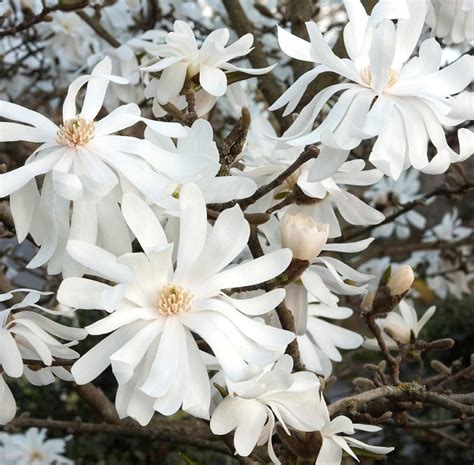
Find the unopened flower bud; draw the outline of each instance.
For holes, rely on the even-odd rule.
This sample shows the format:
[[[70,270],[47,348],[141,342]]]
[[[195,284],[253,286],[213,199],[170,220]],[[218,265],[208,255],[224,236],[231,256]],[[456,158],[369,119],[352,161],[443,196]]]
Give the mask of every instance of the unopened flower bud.
[[[448,367],[443,363],[438,360],[432,360],[431,363],[431,367],[439,373],[444,375],[449,377],[452,373],[451,369]]]
[[[453,339],[449,338],[445,338],[440,340],[432,341],[430,344],[430,348],[434,350],[446,350],[450,349],[454,346],[455,342]]]
[[[281,222],[281,226],[282,246],[292,250],[294,258],[311,262],[318,256],[327,240],[329,231],[329,224],[318,223],[308,216],[300,212],[295,213],[286,213]]]
[[[393,272],[390,277],[387,283],[387,287],[388,287],[392,296],[402,295],[410,289],[414,281],[414,274],[412,268],[408,265],[403,265]]]

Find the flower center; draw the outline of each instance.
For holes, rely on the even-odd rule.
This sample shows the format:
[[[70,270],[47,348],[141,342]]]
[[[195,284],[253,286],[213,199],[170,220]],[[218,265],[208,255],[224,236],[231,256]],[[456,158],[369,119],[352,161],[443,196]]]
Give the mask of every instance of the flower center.
[[[29,459],[30,463],[33,463],[35,461],[42,461],[44,458],[43,454],[41,452],[37,451],[34,451],[30,453]]]
[[[69,146],[70,147],[74,147],[87,144],[94,136],[95,130],[94,122],[90,122],[80,117],[76,117],[65,121],[60,127],[57,133],[56,141],[60,144]]]
[[[372,76],[371,71],[369,66],[367,66],[362,70],[361,75],[361,77],[363,81],[366,85],[371,86],[372,84]],[[399,73],[395,70],[394,69],[390,69],[386,86],[386,89],[391,87],[397,82],[399,77]]]
[[[191,302],[193,296],[192,293],[178,285],[170,283],[162,288],[156,299],[156,306],[159,312],[164,315],[175,315],[187,312],[189,310]]]

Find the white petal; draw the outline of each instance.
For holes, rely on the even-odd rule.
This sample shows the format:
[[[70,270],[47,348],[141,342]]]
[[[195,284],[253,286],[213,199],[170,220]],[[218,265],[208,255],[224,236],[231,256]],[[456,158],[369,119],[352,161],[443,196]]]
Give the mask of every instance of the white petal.
[[[221,96],[225,94],[227,87],[227,78],[224,72],[220,69],[206,65],[201,65],[199,75],[200,83],[205,91],[212,95],[217,96]]]
[[[8,376],[17,378],[22,376],[23,372],[23,360],[16,342],[8,330],[0,328],[0,365]]]
[[[130,103],[130,104],[121,106],[115,109],[105,117],[95,123],[95,137],[111,134],[127,128],[131,126],[140,120],[140,108],[135,103]]]
[[[157,353],[148,376],[141,389],[145,394],[155,397],[160,397],[167,393],[170,389],[175,380],[176,374],[179,368],[179,357],[175,356],[177,346],[180,351],[183,345],[185,346],[185,334],[184,329],[177,317],[171,316],[166,318],[166,322],[160,340]]]
[[[0,404],[2,407],[0,410],[0,425],[4,425],[10,422],[15,417],[16,413],[16,403],[12,393],[11,392],[2,375],[0,373]]]
[[[340,465],[342,458],[342,449],[330,438],[323,437],[323,442],[316,461],[315,465]]]
[[[287,55],[295,59],[311,62],[313,62],[310,51],[311,45],[308,41],[302,39],[297,36],[290,33],[284,29],[278,26],[278,39],[279,45],[282,51]]]
[[[175,276],[178,281],[181,276],[185,276],[200,254],[204,246],[207,232],[207,215],[205,202],[202,194],[199,188],[193,184],[187,184],[182,187],[180,194],[180,229],[176,271]]]
[[[35,160],[17,169],[0,175],[0,197],[4,197],[21,188],[36,176],[46,173],[52,169],[62,155],[62,151],[59,150],[41,159]]]
[[[84,242],[72,240],[67,243],[67,250],[72,258],[94,272],[99,276],[118,283],[130,281],[133,277],[128,267],[119,263],[114,255],[94,245]]]
[[[80,385],[87,384],[99,376],[111,363],[110,358],[112,354],[118,350],[143,327],[143,322],[137,322],[119,329],[105,338],[97,344],[79,359],[71,368],[71,372],[74,377],[75,382]]]
[[[236,428],[234,436],[234,445],[237,453],[242,456],[248,456],[253,450],[259,438],[268,416],[266,408],[256,400],[252,402],[247,402],[245,406],[245,412]]]
[[[167,245],[167,241],[166,236],[160,223],[151,209],[141,198],[133,194],[124,194],[122,201],[122,213],[127,223],[145,252]]]
[[[232,303],[233,306],[246,315],[253,316],[261,315],[269,312],[282,302],[285,297],[285,289],[274,289],[261,295],[245,299],[246,298],[232,298],[225,295],[221,296],[226,300]]]
[[[246,286],[263,282],[273,278],[285,271],[291,261],[292,255],[290,249],[281,249],[271,253],[228,269],[213,276],[202,285],[206,287],[217,290],[235,287]]]
[[[194,279],[200,282],[216,273],[220,272],[223,268],[231,263],[242,251],[246,246],[250,232],[250,228],[239,206],[234,206],[233,208],[223,211],[218,217],[202,251],[189,272],[189,277],[187,282]],[[192,286],[192,282],[188,285]]]

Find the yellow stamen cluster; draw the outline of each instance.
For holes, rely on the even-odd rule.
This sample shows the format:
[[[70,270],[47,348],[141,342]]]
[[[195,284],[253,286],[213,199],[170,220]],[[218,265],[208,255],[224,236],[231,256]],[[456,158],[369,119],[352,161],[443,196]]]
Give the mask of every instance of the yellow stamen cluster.
[[[40,461],[44,460],[44,457],[42,453],[38,451],[34,451],[29,455],[29,459],[30,463],[32,463],[36,461]]]
[[[95,130],[94,122],[86,120],[80,117],[76,117],[76,118],[65,121],[60,127],[57,133],[56,141],[60,144],[69,146],[70,147],[74,147],[87,144],[94,136]]]
[[[369,66],[367,66],[362,70],[361,75],[361,77],[365,84],[369,86],[373,85],[372,84],[372,76],[371,71]],[[387,82],[386,88],[390,88],[391,87],[397,82],[399,77],[399,73],[395,70],[394,69],[390,69]]]
[[[177,315],[188,311],[190,307],[193,295],[191,293],[180,286],[172,283],[170,283],[163,287],[156,299],[156,306],[159,312],[164,315]]]

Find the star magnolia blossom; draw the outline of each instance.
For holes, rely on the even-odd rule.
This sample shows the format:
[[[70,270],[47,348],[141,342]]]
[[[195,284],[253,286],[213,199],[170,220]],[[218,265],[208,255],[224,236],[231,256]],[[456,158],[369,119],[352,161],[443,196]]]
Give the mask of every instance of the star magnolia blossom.
[[[107,310],[112,314],[87,327],[89,334],[111,334],[96,345],[73,366],[72,373],[78,384],[84,384],[94,379],[111,364],[119,385],[117,396],[117,409],[121,417],[129,415],[142,424],[149,422],[155,410],[168,416],[181,408],[195,416],[209,418],[210,386],[205,363],[191,331],[207,342],[228,377],[235,382],[245,379],[276,358],[294,338],[293,333],[269,326],[251,317],[269,312],[284,299],[284,290],[277,289],[249,299],[230,298],[223,293],[223,289],[257,284],[273,278],[283,272],[291,262],[291,251],[282,249],[259,258],[225,269],[245,249],[251,230],[238,205],[221,213],[212,228],[208,225],[205,202],[197,186],[188,183],[180,191],[180,225],[176,267],[173,267],[172,248],[152,210],[139,198],[130,194],[124,196],[122,210],[126,220],[146,253],[127,254],[118,258],[95,246],[71,241],[68,247],[69,253],[92,274],[119,284],[113,286],[83,278],[70,278],[63,281],[58,292],[58,301],[70,307]]]
[[[355,424],[345,416],[337,416],[331,421],[324,398],[321,395],[320,408],[320,414],[325,424],[320,431],[322,439],[322,445],[318,456],[315,465],[340,465],[342,460],[343,452],[345,452],[358,461],[359,460],[350,446],[359,449],[366,450],[374,454],[381,455],[387,454],[394,450],[394,447],[373,446],[346,435],[353,435],[357,430],[361,431],[374,432],[380,431],[381,428],[373,425]],[[341,432],[344,436],[340,436]]]
[[[199,83],[212,103],[206,105],[212,107],[218,97],[223,96],[226,92],[228,84],[226,72],[239,71],[247,74],[258,75],[263,74],[273,69],[275,65],[259,69],[238,67],[228,62],[234,59],[246,56],[252,50],[253,34],[246,34],[231,45],[226,46],[230,36],[228,28],[216,29],[208,35],[199,48],[192,29],[186,22],[177,20],[174,24],[174,31],[167,34],[164,44],[156,44],[142,40],[136,40],[133,44],[141,45],[149,55],[155,57],[150,64],[140,69],[148,73],[161,73],[160,79],[152,78],[145,92],[146,97],[155,97],[159,104],[164,104],[178,97],[185,83],[186,77],[193,78],[198,75]],[[149,31],[142,37],[153,39],[161,35],[156,31]]]
[[[188,133],[188,137],[178,139],[176,145],[172,138],[161,135],[149,128],[145,132],[145,138],[154,144],[164,148],[171,153],[181,154],[190,158],[194,156],[200,158],[204,153],[207,157],[207,163],[204,169],[193,179],[193,183],[197,185],[203,193],[206,203],[222,203],[251,196],[257,188],[256,184],[253,180],[243,176],[239,176],[240,170],[232,170],[232,176],[217,176],[221,166],[219,152],[213,138],[213,130],[211,124],[203,119],[198,119],[193,124]],[[182,183],[170,183],[168,192],[158,204],[169,210],[179,210],[178,196]]]
[[[474,40],[474,0],[454,0],[450,1],[436,0],[428,0],[429,9],[428,12],[427,23],[432,29],[432,34],[443,39],[446,44],[457,44]]]
[[[383,337],[387,345],[391,349],[398,349],[398,342],[406,344],[413,342],[417,338],[419,333],[429,320],[435,314],[435,306],[430,307],[419,320],[415,309],[408,301],[402,300],[399,304],[396,311],[390,312],[386,318],[382,318],[376,319],[376,323],[382,330]],[[379,345],[375,339],[367,339],[363,345],[368,348],[379,350]]]
[[[318,398],[319,382],[314,373],[306,372],[292,373],[293,361],[289,355],[283,355],[276,363],[266,367],[264,372],[249,380],[238,383],[226,380],[226,384],[229,394],[218,404],[211,417],[210,426],[213,433],[219,435],[225,435],[235,429],[234,442],[236,453],[242,456],[248,456],[256,446],[267,443],[269,456],[274,464],[281,465],[273,449],[272,438],[275,428],[275,418],[290,436],[289,427],[304,432],[316,431],[323,425],[320,419]]]
[[[361,186],[371,185],[380,180],[383,175],[377,168],[364,171],[365,162],[361,160],[345,161],[350,151],[334,149],[327,146],[321,146],[319,154],[317,158],[306,163],[277,188],[263,197],[247,211],[262,212],[281,201],[282,197],[293,191],[297,187],[309,198],[299,208],[319,222],[329,223],[329,238],[341,236],[339,221],[335,213],[336,208],[343,218],[350,223],[357,225],[377,224],[384,220],[384,215],[362,201],[356,196],[347,191],[346,185]],[[282,157],[276,160],[271,157],[265,160],[265,166],[260,159],[260,164],[250,161],[256,168],[249,168],[244,174],[256,180],[257,184],[266,184],[276,177],[295,161],[301,151],[286,151],[287,158]]]
[[[86,331],[82,329],[66,327],[36,312],[29,310],[18,311],[19,309],[34,308],[49,313],[55,313],[37,304],[41,296],[46,294],[38,291],[26,289],[18,289],[8,293],[0,295],[0,302],[4,302],[12,298],[13,293],[22,292],[28,293],[21,302],[0,310],[0,406],[0,424],[6,424],[14,418],[16,411],[16,405],[15,400],[1,373],[14,378],[19,378],[24,374],[28,381],[35,385],[44,385],[52,383],[55,376],[68,381],[72,380],[69,372],[62,367],[51,367],[52,363],[55,357],[63,359],[73,359],[78,358],[79,354],[70,348],[87,335]],[[24,366],[23,359],[41,361],[47,367],[39,370],[32,370]],[[65,343],[61,342],[57,338],[64,339]]]
[[[396,181],[386,176],[364,193],[364,197],[371,200],[371,204],[382,212],[387,216],[395,212],[398,206],[418,199],[420,196],[419,192],[420,188],[419,171],[411,169],[401,174],[400,178]],[[408,239],[411,232],[410,226],[419,229],[423,229],[426,224],[426,219],[418,212],[414,210],[410,210],[406,214],[398,216],[395,221],[385,224],[375,229],[372,233],[374,237],[389,237],[393,235],[400,239]]]
[[[453,213],[446,213],[439,224],[435,226],[430,230],[426,231],[423,238],[423,242],[433,243],[434,242],[441,241],[452,242],[461,240],[469,237],[472,233],[472,228],[462,226],[462,221],[459,217],[457,209],[453,209]]]
[[[73,465],[74,462],[64,456],[67,439],[62,439],[58,438],[52,439],[46,439],[47,429],[39,430],[35,428],[31,428],[23,434],[14,434],[0,433],[0,462],[4,465]]]
[[[273,110],[286,105],[285,115],[293,111],[303,95],[309,83],[321,73],[331,71],[351,81],[330,86],[318,93],[301,112],[282,139],[292,145],[303,146],[317,141],[336,148],[351,149],[359,145],[361,140],[377,137],[369,158],[372,163],[390,177],[397,179],[403,170],[410,166],[430,174],[438,174],[446,171],[450,163],[464,160],[474,152],[474,138],[468,129],[459,129],[460,154],[455,153],[447,143],[443,126],[454,126],[463,122],[468,115],[457,115],[456,119],[449,115],[453,104],[452,97],[466,88],[474,78],[474,56],[465,55],[441,70],[441,48],[435,39],[429,39],[420,44],[419,55],[410,59],[423,27],[426,11],[425,0],[405,2],[381,2],[371,16],[367,15],[360,1],[345,0],[349,21],[344,30],[344,41],[349,59],[339,59],[329,47],[315,22],[307,22],[307,29],[312,42],[307,42],[279,28],[279,44],[285,53],[294,58],[316,63],[315,68],[302,75],[269,109]],[[342,90],[342,93],[321,124],[313,129],[314,122],[329,99]],[[436,147],[436,155],[429,160],[427,153],[429,140]],[[398,17],[397,25],[386,17]]]
[[[97,223],[102,223],[102,229],[116,225],[115,231],[126,229],[117,216],[118,207],[109,199],[104,206],[99,203],[115,188],[136,189],[152,201],[159,201],[170,183],[168,177],[185,182],[190,180],[200,172],[208,161],[206,155],[195,154],[192,160],[182,154],[171,153],[146,141],[134,137],[120,136],[113,134],[142,120],[159,132],[166,132],[168,136],[187,137],[188,131],[179,124],[158,122],[141,118],[139,107],[135,104],[121,106],[98,122],[93,121],[101,107],[109,82],[126,83],[125,79],[111,75],[111,60],[105,57],[93,70],[91,75],[78,77],[70,86],[63,107],[63,124],[58,127],[54,123],[38,113],[8,102],[0,101],[0,116],[25,123],[0,122],[0,141],[12,141],[23,140],[41,143],[24,166],[0,176],[0,198],[10,194],[10,204],[18,238],[20,242],[30,233],[42,248],[28,266],[32,268],[43,265],[49,260],[48,273],[81,274],[64,254],[64,245],[68,238],[79,239],[94,243],[97,238]],[[75,101],[80,88],[87,83],[87,88],[81,112],[77,114]],[[40,196],[35,178],[46,173]],[[70,201],[74,202],[69,226]]]
[[[94,64],[105,56],[109,57],[112,63],[112,73],[122,76],[128,80],[128,84],[116,84],[112,82],[110,86],[111,90],[105,97],[104,105],[107,109],[118,107],[120,102],[141,104],[144,99],[144,90],[140,78],[139,64],[135,50],[127,42],[116,48],[108,48],[94,55],[88,59],[89,65]]]
[[[42,35],[47,38],[45,41],[48,47],[47,52],[59,60],[64,68],[74,71],[81,67],[91,52],[97,53],[100,48],[100,41],[98,37],[88,33],[87,25],[77,14],[69,12],[56,11],[51,14],[52,21],[45,24],[41,25]]]
[[[351,317],[353,312],[350,308],[337,306],[338,299],[334,295],[336,303],[332,306],[320,303],[311,303],[307,305],[307,319],[305,323],[305,330],[297,338],[298,345],[302,362],[306,368],[327,378],[332,374],[332,362],[342,362],[342,355],[338,349],[342,349],[346,350],[355,349],[361,346],[363,342],[363,338],[358,333],[344,328],[336,324],[330,323],[326,319],[342,320]]]

